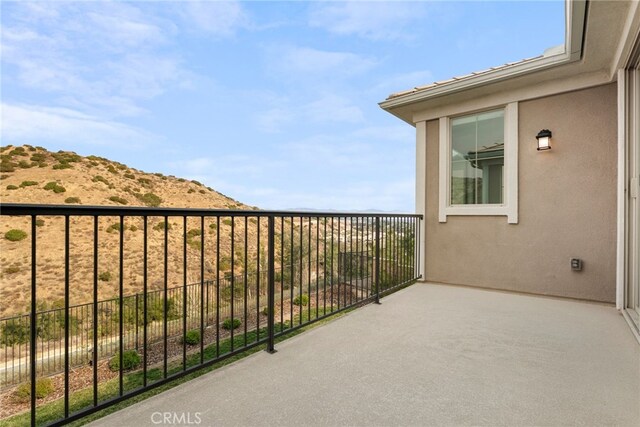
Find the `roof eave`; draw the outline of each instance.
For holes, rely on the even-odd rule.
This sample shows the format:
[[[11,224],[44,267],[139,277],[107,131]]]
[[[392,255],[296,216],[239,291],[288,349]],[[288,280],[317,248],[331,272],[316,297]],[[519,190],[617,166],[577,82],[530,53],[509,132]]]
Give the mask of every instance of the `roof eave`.
[[[412,91],[402,95],[391,97],[379,103],[381,108],[395,115],[408,123],[413,124],[408,118],[394,113],[393,109],[467,90],[503,81],[577,61],[582,57],[587,0],[577,0],[573,1],[567,0],[566,5],[566,14],[565,49],[563,53],[544,57],[506,67],[488,71],[480,74],[441,84],[428,89]]]

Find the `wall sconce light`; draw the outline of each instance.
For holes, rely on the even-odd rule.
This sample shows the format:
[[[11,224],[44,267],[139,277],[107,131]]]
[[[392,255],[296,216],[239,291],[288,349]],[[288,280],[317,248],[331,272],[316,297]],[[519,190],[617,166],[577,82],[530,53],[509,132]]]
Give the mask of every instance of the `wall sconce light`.
[[[547,129],[543,129],[538,133],[536,137],[537,139],[537,150],[540,151],[547,150],[551,149],[550,142],[552,136],[552,132],[551,131]]]

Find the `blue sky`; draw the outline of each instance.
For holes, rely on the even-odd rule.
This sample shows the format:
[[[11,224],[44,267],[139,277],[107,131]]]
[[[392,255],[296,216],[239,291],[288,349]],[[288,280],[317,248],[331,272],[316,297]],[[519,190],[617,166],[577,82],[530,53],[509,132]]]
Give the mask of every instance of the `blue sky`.
[[[52,2],[2,2],[1,144],[37,144],[52,150],[72,150],[84,155],[97,154],[148,172],[159,172],[198,180],[238,200],[267,209],[308,208],[316,209],[414,211],[414,128],[380,109],[377,104],[391,93],[543,53],[544,49],[564,42],[564,3],[560,1],[524,2],[167,2]]]

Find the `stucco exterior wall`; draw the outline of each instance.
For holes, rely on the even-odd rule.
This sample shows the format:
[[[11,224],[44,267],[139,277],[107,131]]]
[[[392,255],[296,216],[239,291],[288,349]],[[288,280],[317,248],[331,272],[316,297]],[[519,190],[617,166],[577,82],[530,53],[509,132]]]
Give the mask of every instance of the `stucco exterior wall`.
[[[449,216],[446,224],[438,221],[438,168],[439,132],[437,120],[426,122],[426,218],[425,280],[615,303],[616,281],[616,230],[617,118],[616,83],[519,103],[519,224],[508,224],[505,216]],[[542,128],[553,131],[552,151],[537,152],[535,136]],[[581,272],[573,272],[570,267],[571,257],[581,258],[584,264]]]

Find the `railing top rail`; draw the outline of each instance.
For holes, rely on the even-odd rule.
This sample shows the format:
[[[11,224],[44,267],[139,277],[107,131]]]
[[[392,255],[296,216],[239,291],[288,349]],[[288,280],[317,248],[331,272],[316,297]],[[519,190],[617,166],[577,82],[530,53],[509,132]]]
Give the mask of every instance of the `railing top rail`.
[[[287,217],[309,217],[313,218],[326,217],[391,217],[422,218],[422,214],[363,212],[335,212],[278,210],[237,210],[194,208],[158,208],[136,207],[100,206],[75,206],[5,203],[0,203],[0,216],[39,215],[64,216],[93,216],[97,215],[106,216],[201,216],[264,217],[276,216]]]

